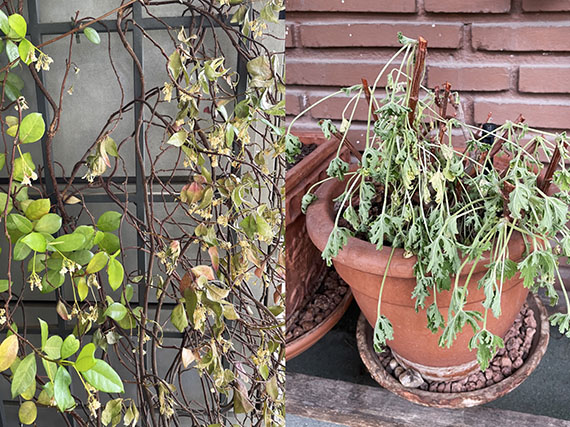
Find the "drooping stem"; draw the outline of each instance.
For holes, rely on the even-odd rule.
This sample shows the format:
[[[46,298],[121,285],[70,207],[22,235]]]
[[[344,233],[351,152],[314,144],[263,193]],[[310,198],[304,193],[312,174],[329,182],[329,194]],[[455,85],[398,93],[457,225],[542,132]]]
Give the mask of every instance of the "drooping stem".
[[[369,107],[372,102],[372,99],[370,89],[367,80],[364,78],[361,79],[363,86],[363,87],[367,101],[369,105]],[[378,121],[379,119],[378,115],[374,112],[373,108],[371,113],[374,120],[374,121]]]

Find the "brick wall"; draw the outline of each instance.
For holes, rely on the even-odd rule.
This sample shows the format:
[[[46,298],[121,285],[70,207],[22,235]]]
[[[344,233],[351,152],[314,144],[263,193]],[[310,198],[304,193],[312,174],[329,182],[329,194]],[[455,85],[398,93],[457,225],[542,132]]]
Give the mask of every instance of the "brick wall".
[[[361,76],[373,81],[385,61],[396,51],[398,31],[415,38],[421,35],[428,40],[428,69],[425,83],[430,87],[450,81],[452,88],[461,92],[467,122],[480,123],[492,112],[494,122],[499,123],[507,119],[514,120],[521,112],[530,126],[559,131],[570,128],[570,1],[566,0],[287,0],[287,113],[293,116],[317,99],[342,87],[360,83]],[[338,119],[347,98],[339,97],[319,106],[297,124],[298,128],[315,129],[315,120],[323,118]],[[356,122],[352,141],[362,142],[362,123]],[[362,109],[355,114],[359,121],[366,117]]]

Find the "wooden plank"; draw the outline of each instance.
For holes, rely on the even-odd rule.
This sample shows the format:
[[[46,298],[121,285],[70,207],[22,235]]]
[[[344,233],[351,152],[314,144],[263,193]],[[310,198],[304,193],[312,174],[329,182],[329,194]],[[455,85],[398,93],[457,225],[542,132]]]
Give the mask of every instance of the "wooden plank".
[[[543,416],[485,407],[478,407],[454,410],[423,407],[407,401],[381,388],[373,387],[335,380],[326,379],[295,373],[287,373],[287,413],[318,420],[330,422],[351,427],[373,427],[377,426],[388,427],[404,426],[457,427],[465,426],[492,427],[522,427],[526,426],[557,427],[570,427],[570,422]]]

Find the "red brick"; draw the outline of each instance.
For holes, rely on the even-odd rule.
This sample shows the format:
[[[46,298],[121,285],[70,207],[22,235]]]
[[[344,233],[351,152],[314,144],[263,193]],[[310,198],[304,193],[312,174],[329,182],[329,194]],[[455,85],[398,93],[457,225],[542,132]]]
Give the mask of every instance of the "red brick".
[[[556,66],[521,66],[519,73],[519,83],[518,87],[520,92],[543,93],[570,93],[570,67]]]
[[[349,97],[343,94],[326,100],[309,111],[312,118],[317,120],[324,119],[341,120],[343,111],[353,95]],[[359,102],[354,116],[352,121],[359,121],[366,122],[368,117],[368,104],[364,96],[362,96]],[[312,105],[327,95],[321,94],[310,94],[308,100],[308,105]],[[344,117],[349,120],[355,103],[351,103],[344,113]],[[385,94],[383,90],[379,90],[375,93],[377,94],[376,99],[380,100]],[[449,106],[448,111],[449,114],[454,114],[454,110],[452,106]],[[423,92],[419,94],[423,97]]]
[[[570,26],[568,23],[563,24],[550,22],[546,25],[534,24],[472,24],[472,41],[474,49],[493,51],[570,51],[570,37],[568,37]]]
[[[528,12],[554,11],[570,11],[570,2],[567,0],[523,0],[522,5],[523,11]]]
[[[471,64],[455,64],[452,66],[437,66],[432,65],[428,66],[428,87],[432,88],[447,81],[452,84],[452,90],[467,91],[497,91],[506,90],[510,88],[509,75],[509,71],[507,67],[499,66],[475,66]]]
[[[338,96],[327,100],[313,108],[310,112],[311,117],[318,120],[321,119],[333,119],[337,120],[341,119],[343,110],[350,99],[347,95],[340,95]],[[359,102],[354,118],[354,120],[361,121],[367,121],[368,107],[365,97],[362,97]],[[308,104],[311,105],[323,98],[326,95],[311,95],[309,97]],[[350,117],[354,103],[351,105],[345,114],[346,119]]]
[[[287,115],[297,115],[301,112],[300,106],[299,99],[298,95],[287,92],[286,97],[286,111]]]
[[[400,22],[367,22],[345,23],[333,22],[300,25],[301,45],[308,47],[400,47],[396,35],[400,31],[408,37],[416,38],[422,35],[428,42],[428,48],[456,48],[460,47],[463,25],[459,23],[439,23],[435,24]]]
[[[510,11],[511,5],[511,0],[472,0],[468,1],[448,0],[424,0],[424,7],[427,12],[450,13],[506,13]]]
[[[514,101],[476,100],[474,104],[474,119],[477,124],[485,121],[489,112],[493,113],[492,121],[496,123],[502,123],[507,120],[514,120],[520,112],[525,118],[525,122],[530,126],[538,128],[566,129],[570,127],[570,104],[557,104],[544,102],[524,103],[524,101]]]
[[[371,86],[385,63],[374,62],[366,61],[342,60],[342,58],[335,58],[334,60],[314,61],[305,58],[300,60],[288,58],[286,65],[287,84],[304,85],[345,87],[361,83],[361,78],[366,78]],[[386,77],[382,77],[380,81],[378,87],[384,87],[386,83]]]
[[[287,12],[294,12],[299,11],[306,12],[310,11],[319,12],[362,12],[407,13],[414,13],[416,10],[416,0],[332,0],[287,0],[286,5]]]
[[[295,33],[294,35],[295,30],[295,26],[291,24],[287,24],[289,25],[286,25],[286,35],[285,44],[286,48],[291,48],[295,47]]]

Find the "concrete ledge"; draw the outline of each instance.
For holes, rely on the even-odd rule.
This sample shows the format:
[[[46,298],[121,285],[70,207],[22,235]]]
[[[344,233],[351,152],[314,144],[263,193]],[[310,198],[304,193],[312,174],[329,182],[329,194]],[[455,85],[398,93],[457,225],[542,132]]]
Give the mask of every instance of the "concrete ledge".
[[[486,407],[467,408],[458,410],[429,408],[413,404],[383,389],[341,381],[326,379],[295,373],[287,373],[287,413],[321,421],[325,421],[352,427],[367,427],[378,426],[387,427],[404,426],[457,427],[466,426],[494,427],[498,425],[505,427],[539,426],[544,427],[570,427],[570,422],[548,417]]]

